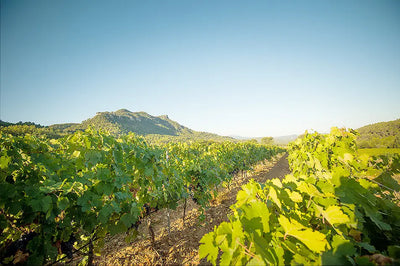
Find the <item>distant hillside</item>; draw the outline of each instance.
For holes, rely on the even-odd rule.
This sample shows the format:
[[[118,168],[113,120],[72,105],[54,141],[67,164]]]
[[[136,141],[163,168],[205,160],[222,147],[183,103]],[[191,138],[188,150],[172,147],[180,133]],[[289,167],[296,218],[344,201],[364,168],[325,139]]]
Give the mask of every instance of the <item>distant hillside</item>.
[[[297,139],[298,135],[292,134],[294,135],[290,135],[273,137],[273,144],[276,145],[287,145],[288,143]],[[256,140],[259,142],[263,142],[261,141],[263,137],[245,137],[241,136],[231,135],[230,137],[234,138],[238,140]]]
[[[274,137],[273,139],[275,144],[280,145],[286,145],[292,141],[296,140],[298,137],[298,135],[292,134],[293,135],[282,136]]]
[[[361,148],[400,148],[400,119],[395,120],[387,122],[383,122],[372,124],[362,127],[356,130],[360,133],[357,139],[358,146]]]
[[[60,137],[74,132],[78,130],[84,130],[90,127],[97,129],[103,129],[117,136],[131,132],[145,136],[148,140],[154,142],[159,141],[163,142],[176,141],[203,140],[214,140],[218,141],[229,140],[234,141],[234,138],[220,136],[216,134],[195,131],[184,126],[170,119],[167,115],[157,116],[152,116],[145,112],[133,112],[123,109],[113,112],[99,112],[93,117],[86,120],[81,123],[72,123],[56,124],[42,128],[37,127],[43,127],[30,122],[24,123],[20,122],[17,127],[16,124],[0,121],[1,130],[8,133],[19,135],[26,133],[40,135],[48,135],[52,137]]]
[[[13,123],[7,122],[0,120],[0,132],[3,133],[10,134],[18,136],[20,136],[28,134],[39,136],[46,136],[50,138],[57,138],[61,137],[61,135],[53,130],[53,129],[31,122],[23,122]]]
[[[169,119],[168,115],[158,116],[152,116],[145,112],[132,112],[125,109],[121,109],[115,112],[99,112],[92,118],[86,120],[81,123],[81,128],[86,128],[89,126],[93,126],[97,128],[107,129],[111,132],[118,134],[125,134],[130,132],[134,132],[141,135],[154,134],[176,136],[186,134],[193,134],[194,131],[186,127],[185,127],[174,121]]]
[[[240,136],[234,135],[229,135],[229,137],[239,140],[248,140],[253,138]]]
[[[25,122],[19,121],[21,122],[13,123],[7,122],[0,120],[0,127],[17,126],[33,126],[37,128],[41,128],[45,127],[43,126],[42,125],[31,122]]]

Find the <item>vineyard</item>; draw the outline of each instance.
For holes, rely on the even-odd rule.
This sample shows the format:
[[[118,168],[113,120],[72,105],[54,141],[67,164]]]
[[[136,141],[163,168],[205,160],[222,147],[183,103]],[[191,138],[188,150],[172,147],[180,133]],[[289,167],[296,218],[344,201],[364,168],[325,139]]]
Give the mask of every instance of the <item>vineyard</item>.
[[[289,145],[289,162],[292,172],[283,179],[272,179],[262,184],[253,181],[243,186],[237,197],[236,203],[231,206],[232,213],[229,217],[229,222],[223,222],[211,232],[203,236],[199,250],[199,256],[214,264],[228,265],[232,264],[269,265],[287,265],[291,264],[314,265],[399,265],[400,261],[400,198],[399,191],[400,155],[373,157],[366,155],[358,155],[354,132],[333,128],[330,134],[306,133],[303,138],[297,140]]]
[[[188,218],[187,230],[192,230],[196,223],[189,219],[189,208],[199,206],[198,220],[211,219],[206,212],[223,186],[230,191],[238,175],[252,169],[255,164],[267,160],[285,150],[249,142],[203,142],[150,145],[142,138],[132,134],[117,138],[106,133],[89,129],[56,140],[28,135],[21,136],[1,135],[0,223],[1,227],[0,252],[2,264],[31,264],[36,265],[73,262],[92,265],[96,254],[100,254],[105,242],[122,234],[129,243],[137,237],[139,229],[150,216],[162,215],[167,217],[167,227],[170,232],[174,216],[179,216],[182,221],[181,231],[185,229],[184,218]],[[354,132],[333,128],[330,134],[307,133],[289,145],[288,149],[291,174],[274,178],[273,174],[250,180],[242,179],[239,188],[230,192],[237,194],[236,201],[229,204],[228,219],[218,224],[201,238],[198,253],[199,258],[215,264],[285,265],[289,264],[318,265],[398,265],[400,257],[400,155],[396,154],[373,156],[358,152]],[[149,224],[151,244],[154,250],[156,237]]]
[[[2,135],[0,140],[1,148],[0,169],[1,173],[0,190],[0,221],[1,229],[0,246],[1,264],[25,263],[36,265],[70,261],[78,250],[82,259],[81,264],[93,264],[94,255],[102,248],[106,236],[125,232],[133,237],[142,220],[151,213],[161,209],[175,209],[179,201],[186,201],[189,197],[198,204],[202,211],[206,209],[220,186],[229,186],[232,177],[240,171],[250,170],[251,166],[282,151],[282,149],[251,143],[212,142],[194,143],[172,143],[155,146],[147,144],[143,139],[132,134],[116,138],[108,134],[89,129],[56,140],[28,135],[20,136]]]

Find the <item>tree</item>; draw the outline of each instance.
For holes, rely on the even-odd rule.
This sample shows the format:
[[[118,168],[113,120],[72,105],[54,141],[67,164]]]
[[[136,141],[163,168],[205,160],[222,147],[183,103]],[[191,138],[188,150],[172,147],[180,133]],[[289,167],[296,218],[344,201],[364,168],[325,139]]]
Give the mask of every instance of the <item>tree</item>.
[[[267,145],[273,145],[274,142],[273,137],[264,137],[261,139],[261,143]]]

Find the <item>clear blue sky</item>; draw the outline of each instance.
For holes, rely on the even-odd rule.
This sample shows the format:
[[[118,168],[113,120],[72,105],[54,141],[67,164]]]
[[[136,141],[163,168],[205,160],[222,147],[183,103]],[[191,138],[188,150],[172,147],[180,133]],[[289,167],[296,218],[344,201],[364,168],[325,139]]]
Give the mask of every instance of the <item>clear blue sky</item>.
[[[205,1],[184,0],[180,1],[78,1],[56,0],[40,1],[1,0],[1,96],[0,119],[12,122],[31,121],[46,125],[67,122],[79,122],[93,116],[99,111],[113,111],[124,108],[134,111],[145,111],[153,115],[168,114],[170,118],[193,129],[225,135],[258,136],[276,136],[304,132],[307,128],[326,132],[333,126],[345,126],[355,128],[374,122],[400,119],[400,1],[219,1],[215,0]]]

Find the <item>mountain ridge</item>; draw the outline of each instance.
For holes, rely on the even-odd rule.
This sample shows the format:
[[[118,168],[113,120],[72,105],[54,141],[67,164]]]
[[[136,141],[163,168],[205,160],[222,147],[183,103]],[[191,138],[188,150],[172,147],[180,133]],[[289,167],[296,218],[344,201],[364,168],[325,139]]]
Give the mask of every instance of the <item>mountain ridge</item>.
[[[116,135],[126,134],[130,132],[140,135],[147,136],[151,139],[161,139],[168,142],[174,138],[178,138],[187,140],[191,138],[201,139],[226,140],[234,141],[232,137],[221,136],[213,133],[196,131],[184,126],[173,120],[167,115],[153,116],[144,111],[134,112],[124,109],[120,109],[116,111],[111,111],[97,112],[95,116],[78,123],[58,124],[50,125],[49,128],[58,129],[70,133],[79,130],[84,130],[90,127],[97,129],[101,129],[109,131],[111,134]]]
[[[133,132],[136,134],[145,136],[148,140],[165,142],[174,141],[189,141],[193,140],[242,141],[252,139],[260,140],[262,138],[234,136],[222,136],[212,133],[196,131],[184,126],[173,120],[167,115],[153,116],[143,111],[136,112],[132,112],[126,109],[120,109],[116,111],[109,111],[97,112],[96,115],[79,123],[63,123],[44,126],[31,122],[25,122],[11,123],[0,120],[0,130],[3,132],[18,135],[28,134],[45,135],[52,138],[58,138],[74,132],[78,130],[84,130],[90,127],[105,130],[116,136]],[[391,121],[374,123],[366,125],[357,129],[359,135],[357,138],[357,143],[360,148],[381,148],[385,147],[389,148],[400,147],[400,119]],[[274,137],[275,144],[284,145],[297,138],[299,135],[291,135]]]

